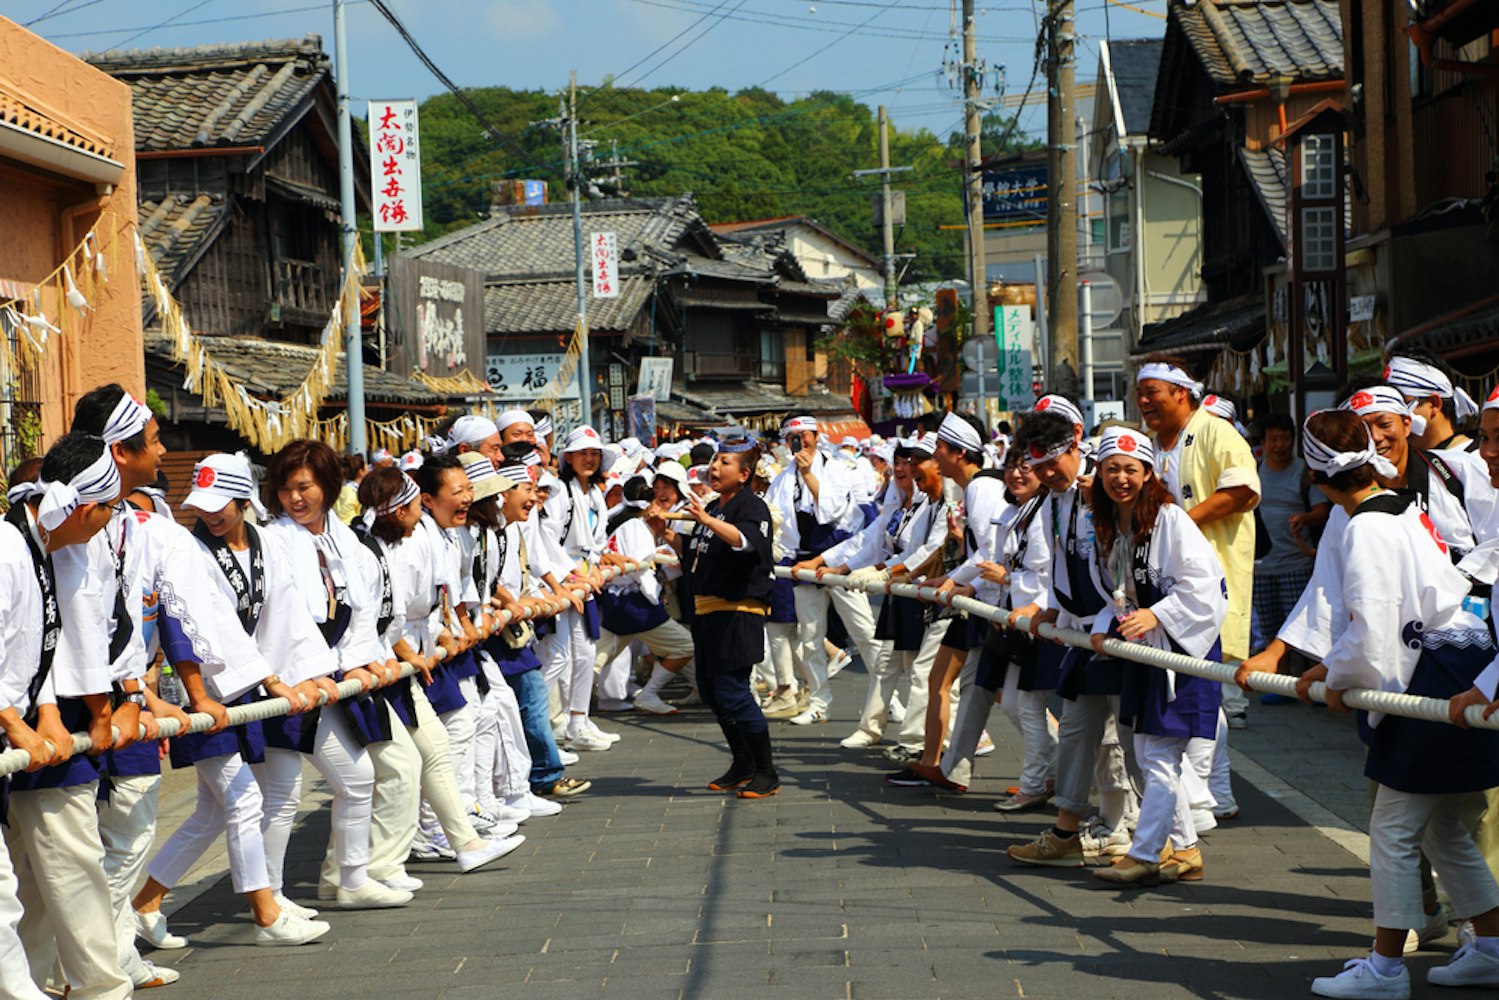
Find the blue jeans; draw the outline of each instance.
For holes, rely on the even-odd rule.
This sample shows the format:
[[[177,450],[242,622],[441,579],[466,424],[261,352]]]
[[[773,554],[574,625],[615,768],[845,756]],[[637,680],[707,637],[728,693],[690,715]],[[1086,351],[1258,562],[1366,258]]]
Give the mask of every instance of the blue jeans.
[[[527,746],[533,762],[529,779],[533,792],[550,791],[553,785],[563,777],[563,768],[551,727],[549,695],[541,669],[532,669],[521,673],[505,676],[517,699]]]

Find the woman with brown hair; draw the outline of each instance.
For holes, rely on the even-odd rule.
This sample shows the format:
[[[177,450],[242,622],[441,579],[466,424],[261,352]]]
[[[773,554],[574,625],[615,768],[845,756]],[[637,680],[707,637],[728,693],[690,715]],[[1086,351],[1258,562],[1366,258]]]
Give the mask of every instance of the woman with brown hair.
[[[1092,629],[1094,650],[1103,657],[1102,640],[1110,636],[1200,658],[1221,659],[1219,635],[1228,607],[1222,567],[1211,545],[1189,516],[1172,498],[1155,472],[1152,440],[1139,432],[1116,425],[1105,432],[1095,455],[1099,465],[1090,491],[1096,541],[1091,568],[1098,592],[1109,596],[1112,606],[1096,617]],[[1183,775],[1188,739],[1215,737],[1222,685],[1211,681],[1126,660],[1112,661],[1123,676],[1118,718],[1133,727],[1135,755],[1145,782],[1131,847],[1108,868],[1094,871],[1095,878],[1122,886],[1154,885],[1162,881],[1201,880],[1203,866]]]

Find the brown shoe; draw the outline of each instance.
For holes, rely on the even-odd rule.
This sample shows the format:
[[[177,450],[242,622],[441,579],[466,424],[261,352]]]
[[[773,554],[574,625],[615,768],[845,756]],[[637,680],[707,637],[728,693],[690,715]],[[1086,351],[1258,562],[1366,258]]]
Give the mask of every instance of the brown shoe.
[[[1012,861],[1033,866],[1065,868],[1082,868],[1085,864],[1080,836],[1076,833],[1066,838],[1058,838],[1052,830],[1045,830],[1033,843],[1007,848],[1007,855]]]
[[[801,712],[796,696],[789,692],[772,697],[762,709],[764,716],[768,719],[788,719]]]
[[[1163,881],[1179,881],[1190,882],[1203,881],[1205,874],[1205,867],[1200,848],[1194,847],[1189,849],[1173,851],[1169,859],[1160,865],[1160,874]]]
[[[1092,873],[1095,878],[1115,886],[1124,887],[1139,887],[1159,885],[1162,881],[1162,866],[1157,862],[1145,862],[1127,855],[1117,859],[1107,868],[1095,869]]]

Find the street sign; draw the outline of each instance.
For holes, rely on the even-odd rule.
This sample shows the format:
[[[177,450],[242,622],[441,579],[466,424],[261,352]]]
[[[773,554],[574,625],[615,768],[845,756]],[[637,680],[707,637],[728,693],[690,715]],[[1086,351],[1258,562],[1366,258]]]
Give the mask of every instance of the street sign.
[[[999,347],[995,340],[988,337],[973,337],[965,341],[961,350],[962,361],[968,370],[989,372],[993,371],[1000,355]]]
[[[618,297],[619,293],[617,233],[613,232],[599,232],[590,235],[590,242],[593,267],[593,297],[597,299]]]
[[[1028,410],[1034,405],[1035,395],[1032,386],[1032,348],[1035,339],[1034,324],[1029,306],[1002,306],[995,309],[995,329],[1000,348],[999,383],[996,395],[1001,402],[1000,409],[1014,412]]]
[[[368,101],[369,151],[372,173],[372,219],[374,232],[413,232],[422,230],[423,224],[418,112],[415,99]]]

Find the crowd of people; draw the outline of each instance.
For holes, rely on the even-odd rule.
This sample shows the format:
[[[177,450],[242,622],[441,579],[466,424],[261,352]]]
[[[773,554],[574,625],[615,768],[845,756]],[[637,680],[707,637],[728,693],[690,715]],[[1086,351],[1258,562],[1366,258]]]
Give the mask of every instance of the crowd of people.
[[[1300,425],[1277,413],[1256,420],[1257,457],[1232,401],[1207,391],[1181,359],[1160,355],[1140,366],[1136,400],[1143,424],[1089,428],[1077,400],[1052,392],[994,436],[969,414],[933,412],[897,440],[827,440],[814,417],[794,416],[770,442],[735,433],[649,448],[631,437],[611,444],[586,425],[556,436],[544,411],[458,416],[417,452],[341,457],[321,441],[293,441],[258,469],[241,453],[200,460],[181,508],[196,518],[191,531],[174,520],[158,476],[163,449],[152,411],[114,384],[80,398],[69,433],[12,473],[0,553],[0,729],[32,763],[3,782],[6,851],[0,852],[0,998],[116,998],[178,978],[154,958],[187,942],[168,927],[162,904],[216,839],[225,838],[233,892],[246,897],[257,946],[303,945],[329,932],[328,911],[406,906],[424,885],[406,867],[413,858],[476,873],[520,846],[521,827],[591,788],[567,768],[620,742],[594,716],[625,710],[670,717],[682,703],[706,704],[722,731],[729,762],[705,787],[754,801],[779,792],[771,725],[825,726],[839,673],[857,656],[867,676],[848,750],[885,753],[890,786],[967,792],[995,704],[1013,721],[1024,755],[1001,812],[1055,809],[1053,824],[1007,852],[1016,865],[1083,870],[1120,889],[1205,879],[1204,834],[1240,816],[1230,780],[1229,733],[1246,725],[1254,672],[1296,673],[1303,699],[1319,680],[1334,711],[1353,687],[1450,699],[1452,725],[1368,712],[1359,729],[1368,749],[1374,949],[1312,989],[1336,997],[1409,997],[1403,956],[1459,929],[1460,947],[1431,983],[1499,986],[1499,817],[1486,793],[1499,784],[1499,732],[1467,728],[1465,708],[1494,705],[1499,671],[1487,594],[1499,570],[1499,389],[1480,408],[1432,358],[1403,357]],[[332,790],[330,831],[314,899],[288,899],[284,864],[302,803],[304,759]],[[1120,657],[1106,637],[1238,666],[1227,686]],[[160,841],[156,824],[163,752],[197,779],[195,811]],[[286,714],[231,725],[231,707],[282,698]],[[211,716],[208,731],[159,741],[160,721]],[[1039,639],[1045,623],[1092,636],[1092,648]],[[993,608],[1006,627],[954,605],[961,595]],[[889,583],[920,583],[930,600],[889,594]],[[74,754],[70,732],[87,734],[90,752]]]

